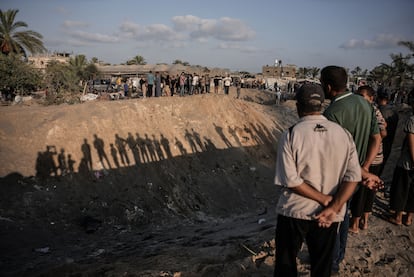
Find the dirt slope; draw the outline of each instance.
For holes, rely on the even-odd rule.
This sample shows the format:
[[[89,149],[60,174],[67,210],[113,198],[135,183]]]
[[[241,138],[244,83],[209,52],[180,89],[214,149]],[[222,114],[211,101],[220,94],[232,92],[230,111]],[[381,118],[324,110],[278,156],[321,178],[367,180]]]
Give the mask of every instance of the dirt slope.
[[[66,105],[45,107],[30,103],[20,106],[1,107],[0,130],[0,276],[215,276],[271,276],[273,271],[276,191],[273,185],[274,167],[277,140],[281,132],[296,121],[295,103],[289,101],[276,108],[271,94],[254,90],[243,90],[241,99],[234,99],[235,93],[232,89],[230,95],[196,95],[189,97],[169,97],[112,101],[99,101],[70,106]],[[387,210],[387,195],[380,192],[370,224],[370,229],[350,238],[346,261],[343,266],[343,276],[411,276],[414,271],[412,260],[414,253],[412,227],[399,228],[384,221]],[[310,265],[305,247],[299,258],[299,269],[301,276],[306,276]],[[391,160],[397,159],[402,136],[400,132]],[[65,171],[58,169],[60,152],[65,157],[66,167]],[[386,181],[390,182],[393,166],[387,166]],[[97,150],[102,149],[102,163]],[[90,146],[90,157],[86,150]]]
[[[116,236],[130,230],[129,236],[138,237],[138,233],[145,229],[151,233],[161,228],[198,222],[207,228],[209,224],[248,213],[263,213],[275,203],[276,195],[271,181],[274,174],[275,142],[281,131],[294,122],[296,113],[287,107],[274,107],[272,95],[252,90],[245,90],[242,99],[235,99],[233,90],[230,96],[220,95],[197,95],[189,97],[172,97],[90,102],[81,105],[45,107],[34,105],[3,107],[0,122],[1,176],[1,216],[7,228],[2,230],[2,249],[7,257],[0,266],[7,274],[37,274],[68,260],[84,261],[88,246],[77,255],[79,241],[88,240],[87,236],[81,239],[85,234],[100,235],[92,240]],[[66,163],[73,164],[73,171],[54,170],[59,164],[59,153],[64,155]],[[100,139],[103,143],[101,162],[94,142]],[[89,144],[91,158],[81,150],[85,144]],[[39,256],[39,249],[48,249],[46,256]],[[167,236],[169,241],[180,234],[176,233]],[[111,143],[116,150],[116,155],[111,154]],[[186,239],[192,241],[192,235]],[[158,249],[164,244],[157,244]]]
[[[79,163],[82,157],[81,147],[86,138],[91,148],[92,155],[93,169],[97,170],[102,168],[93,144],[95,134],[104,141],[104,150],[113,167],[114,162],[110,156],[110,143],[115,143],[116,135],[125,140],[131,136],[136,140],[138,135],[142,138],[148,138],[153,146],[164,137],[171,151],[171,156],[181,156],[183,151],[189,154],[202,151],[208,146],[220,149],[255,146],[270,142],[281,130],[285,126],[282,119],[284,115],[263,111],[268,107],[250,102],[238,100],[222,95],[197,95],[190,97],[169,97],[140,99],[117,101],[99,101],[69,106],[64,105],[44,107],[40,106],[20,106],[2,107],[2,115],[0,119],[0,136],[1,160],[3,165],[0,169],[0,176],[4,176],[12,172],[17,171],[25,176],[35,175],[38,152],[45,152],[47,146],[54,146],[58,153],[64,148],[65,155],[70,154],[75,162],[75,170],[79,167]],[[132,151],[127,147],[128,155],[132,165],[135,164]],[[269,99],[263,99],[253,96],[256,101],[269,101]],[[160,160],[157,154],[150,161]],[[181,152],[178,146],[180,142],[183,146]],[[267,97],[264,93],[261,97]]]

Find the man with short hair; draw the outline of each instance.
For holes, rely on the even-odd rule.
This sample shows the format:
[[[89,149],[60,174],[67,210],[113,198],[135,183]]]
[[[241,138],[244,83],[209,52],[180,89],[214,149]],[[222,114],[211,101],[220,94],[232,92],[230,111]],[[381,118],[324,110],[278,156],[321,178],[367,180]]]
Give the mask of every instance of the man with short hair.
[[[205,78],[205,82],[204,80],[205,88],[206,93],[210,93],[210,85],[211,79],[208,73],[207,75],[206,73]]]
[[[147,97],[152,97],[153,95],[153,88],[155,81],[155,77],[152,72],[153,71],[149,71],[149,73],[147,75]]]
[[[375,175],[369,173],[369,168],[372,162],[375,158],[379,150],[381,139],[377,122],[373,108],[364,98],[351,92],[347,91],[348,76],[346,70],[342,67],[332,65],[324,67],[321,71],[320,81],[325,93],[326,98],[330,99],[331,103],[324,112],[324,116],[330,120],[337,123],[350,132],[354,140],[356,146],[361,167],[361,173],[365,184],[371,189],[378,189],[382,184],[379,178]],[[339,263],[344,259],[348,233],[349,223],[349,215],[347,211],[344,220],[340,226],[334,253],[333,273],[339,272]]]
[[[232,79],[231,79],[229,74],[226,74],[226,76],[223,80],[224,90],[224,94],[227,95],[229,94],[229,90],[231,85]]]
[[[324,92],[318,84],[304,84],[297,93],[297,111],[300,118],[296,124],[283,133],[279,141],[277,154],[275,184],[282,188],[277,206],[278,215],[276,233],[276,256],[274,276],[283,277],[297,276],[296,258],[303,242],[306,241],[309,251],[312,277],[325,277],[330,276],[338,223],[344,219],[346,204],[361,179],[361,171],[355,144],[350,133],[339,125],[325,118],[321,112],[324,99]]]
[[[185,93],[185,89],[186,77],[184,72],[183,71],[178,79],[178,81],[180,88],[180,96],[183,97]]]

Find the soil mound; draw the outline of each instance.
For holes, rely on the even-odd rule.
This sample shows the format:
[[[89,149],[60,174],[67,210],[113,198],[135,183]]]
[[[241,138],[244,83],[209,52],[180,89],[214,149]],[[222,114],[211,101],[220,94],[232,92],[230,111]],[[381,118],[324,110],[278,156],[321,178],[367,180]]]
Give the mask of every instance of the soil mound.
[[[276,215],[274,209],[278,196],[273,184],[277,140],[280,134],[297,120],[294,101],[288,101],[279,106],[274,105],[275,96],[268,92],[244,89],[241,99],[234,99],[235,91],[231,90],[230,95],[216,94],[107,101],[92,101],[78,105],[40,106],[35,103],[1,107],[0,130],[0,276],[154,276],[174,277],[201,276],[271,276],[273,272]],[[361,231],[359,235],[350,235],[345,260],[341,267],[341,276],[412,276],[414,271],[413,261],[413,227],[398,227],[387,222],[388,190],[378,192],[368,230]],[[403,138],[402,125],[410,110],[403,106],[400,109],[400,123],[393,150],[382,177],[388,189]],[[298,258],[299,275],[309,274],[309,257],[304,246]]]
[[[71,243],[85,235],[105,237],[126,232],[140,232],[145,236],[156,237],[150,234],[156,229],[193,224],[212,224],[248,213],[260,214],[275,205],[276,195],[272,184],[277,136],[296,120],[296,113],[287,106],[275,107],[272,94],[251,90],[245,90],[242,99],[235,99],[233,90],[230,95],[217,94],[90,102],[79,105],[67,105],[43,107],[35,105],[3,107],[0,122],[1,173],[1,215],[7,228],[3,232],[3,252],[20,258],[7,260],[1,266],[11,274],[46,272],[66,259],[79,261],[85,259],[73,253]],[[72,254],[61,256],[59,261],[39,257],[39,251],[45,255],[52,254],[57,258],[60,251],[68,251]],[[169,239],[181,236],[176,233],[168,235]]]

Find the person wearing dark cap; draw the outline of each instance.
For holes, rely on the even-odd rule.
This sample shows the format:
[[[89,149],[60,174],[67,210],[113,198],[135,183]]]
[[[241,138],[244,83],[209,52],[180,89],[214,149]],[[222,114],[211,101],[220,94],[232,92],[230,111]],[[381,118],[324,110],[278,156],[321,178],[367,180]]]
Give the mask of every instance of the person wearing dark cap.
[[[333,258],[333,252],[339,222],[343,220],[346,208],[345,203],[349,200],[361,178],[361,173],[356,146],[350,133],[339,125],[329,120],[322,115],[322,106],[325,98],[321,85],[309,83],[301,86],[296,95],[296,106],[299,117],[298,122],[283,133],[279,140],[276,163],[275,184],[281,190],[276,209],[278,215],[275,240],[276,248],[276,255],[274,276],[297,276],[296,258],[303,242],[306,241],[309,250],[311,267],[311,276],[316,277],[330,276]]]

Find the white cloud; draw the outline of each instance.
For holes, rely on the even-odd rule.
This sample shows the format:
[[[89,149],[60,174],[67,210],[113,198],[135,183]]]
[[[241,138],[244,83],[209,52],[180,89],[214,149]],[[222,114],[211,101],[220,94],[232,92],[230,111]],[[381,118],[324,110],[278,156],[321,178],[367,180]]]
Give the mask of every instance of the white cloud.
[[[188,31],[191,38],[199,40],[201,39],[214,38],[218,40],[227,41],[242,41],[249,40],[255,37],[255,32],[243,22],[241,20],[227,17],[225,17],[218,19],[203,19],[195,16],[189,15],[184,16],[176,16],[172,18],[173,23],[174,27],[177,31]]]
[[[352,39],[340,45],[340,48],[349,49],[386,49],[396,47],[399,41],[404,40],[401,36],[390,34],[380,34],[371,39]]]
[[[187,15],[183,16],[175,16],[172,18],[173,26],[174,24],[174,29],[178,31],[190,31],[197,30],[197,25],[199,24],[203,21],[201,18],[191,15]]]
[[[146,26],[142,26],[138,24],[131,22],[125,22],[120,25],[121,36],[137,40],[167,41],[181,40],[185,37],[175,31],[170,27],[163,24],[154,24]]]
[[[92,27],[87,22],[66,20],[62,25],[63,30],[67,35],[71,45],[85,45],[95,43],[112,43],[134,41],[139,45],[144,45],[148,47],[177,48],[184,48],[193,42],[206,44],[212,40],[216,40],[227,43],[217,47],[221,49],[237,49],[243,52],[253,52],[257,51],[256,49],[238,45],[234,43],[250,40],[255,36],[255,32],[243,22],[241,20],[228,17],[224,17],[219,19],[205,19],[191,15],[184,16],[176,16],[172,18],[172,26],[161,24],[142,25],[132,21],[126,21],[122,22],[117,31],[106,34],[98,31],[94,32],[81,30]]]
[[[137,24],[129,21],[128,21],[121,23],[120,29],[123,34],[127,34],[131,36],[133,36],[139,33],[140,27],[141,26]]]
[[[81,31],[74,31],[69,33],[72,38],[78,39],[82,41],[91,42],[108,43],[112,43],[117,42],[120,40],[116,37],[111,35],[102,34],[98,33],[93,33]]]

